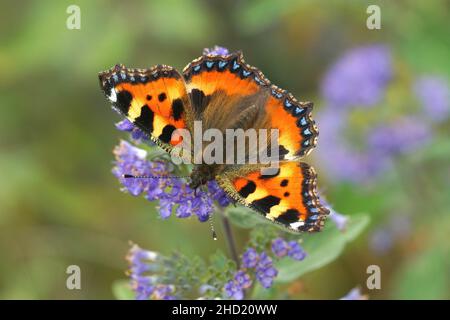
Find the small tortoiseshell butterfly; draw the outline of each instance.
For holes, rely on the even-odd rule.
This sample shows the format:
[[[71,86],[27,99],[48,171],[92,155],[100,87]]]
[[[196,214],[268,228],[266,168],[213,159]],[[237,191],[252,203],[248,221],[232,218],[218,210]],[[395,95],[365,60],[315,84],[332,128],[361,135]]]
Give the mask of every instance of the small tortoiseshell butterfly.
[[[290,93],[275,86],[256,68],[245,63],[241,52],[223,55],[205,54],[188,64],[184,69],[182,74],[170,66],[158,65],[148,69],[131,69],[118,65],[99,74],[100,85],[104,93],[116,109],[143,131],[158,145],[169,152],[180,142],[179,138],[173,138],[172,133],[179,128],[188,129],[192,134],[193,122],[201,119],[204,129],[217,128],[224,132],[228,128],[279,129],[279,169],[272,175],[261,175],[260,166],[247,164],[239,165],[221,165],[201,164],[195,165],[191,175],[191,186],[195,188],[214,178],[232,199],[256,211],[271,221],[282,225],[295,232],[320,230],[329,211],[320,203],[316,187],[316,174],[314,168],[298,160],[308,154],[315,146],[317,142],[318,130],[311,116],[312,102],[298,102]]]

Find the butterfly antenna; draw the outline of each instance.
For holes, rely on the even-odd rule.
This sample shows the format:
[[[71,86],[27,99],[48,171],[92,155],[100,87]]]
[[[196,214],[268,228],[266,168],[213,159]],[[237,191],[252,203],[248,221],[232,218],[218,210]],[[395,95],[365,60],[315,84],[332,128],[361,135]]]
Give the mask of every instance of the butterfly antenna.
[[[182,178],[187,178],[190,176],[153,176],[139,175],[123,174],[122,176],[123,178],[140,179],[165,179]]]
[[[212,235],[213,240],[217,240],[217,236],[214,226],[213,218],[213,214],[212,212],[209,216],[208,220],[209,222]]]

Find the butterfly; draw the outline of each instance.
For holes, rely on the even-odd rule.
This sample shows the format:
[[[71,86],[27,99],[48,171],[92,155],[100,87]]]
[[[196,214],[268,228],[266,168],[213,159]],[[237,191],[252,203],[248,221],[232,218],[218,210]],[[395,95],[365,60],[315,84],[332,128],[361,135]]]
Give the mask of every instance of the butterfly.
[[[186,129],[192,133],[194,121],[201,121],[205,129],[216,128],[223,132],[229,128],[278,129],[278,169],[270,174],[263,174],[259,164],[196,164],[192,170],[190,186],[196,188],[215,178],[221,188],[235,201],[254,210],[272,222],[277,223],[294,232],[319,231],[330,211],[321,204],[316,186],[317,176],[313,167],[301,161],[317,144],[318,130],[311,116],[313,104],[309,102],[299,102],[288,92],[272,84],[258,69],[247,64],[241,51],[232,53],[220,54],[205,53],[187,65],[181,73],[168,65],[157,65],[149,69],[133,69],[120,65],[99,73],[100,86],[106,97],[116,110],[149,136],[157,145],[170,153],[180,142],[180,138],[173,134],[178,129]]]

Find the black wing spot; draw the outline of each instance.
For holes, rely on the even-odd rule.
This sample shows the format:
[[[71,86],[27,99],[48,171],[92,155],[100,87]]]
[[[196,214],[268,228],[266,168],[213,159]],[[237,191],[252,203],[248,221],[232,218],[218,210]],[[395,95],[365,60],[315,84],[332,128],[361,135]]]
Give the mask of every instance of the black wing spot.
[[[210,99],[210,96],[206,96],[202,90],[197,89],[193,89],[190,93],[190,95],[194,110],[198,113],[202,113],[206,107],[209,103]]]
[[[117,100],[116,105],[119,109],[124,115],[128,115],[129,107],[130,109],[131,101],[133,100],[133,96],[132,95],[129,91],[125,90],[123,90],[117,93]]]
[[[248,181],[246,185],[238,192],[241,196],[245,198],[256,190],[256,184],[252,181]]]
[[[172,134],[176,129],[174,126],[169,124],[164,127],[160,136],[159,135],[159,139],[165,143],[169,143],[171,140]]]
[[[280,198],[273,196],[270,195],[263,198],[256,200],[252,202],[252,205],[266,213],[270,212],[271,207],[279,204],[281,200]]]
[[[175,121],[180,120],[184,112],[184,108],[182,100],[178,98],[178,99],[173,100],[172,105],[172,107],[173,117]]]
[[[280,184],[281,187],[286,187],[287,186],[289,181],[287,179],[283,179]]]
[[[149,102],[152,98],[152,96],[151,95],[147,95],[146,98]]]
[[[284,224],[288,224],[292,223],[300,221],[299,220],[299,214],[298,210],[294,209],[288,209],[288,210],[279,215],[275,220]]]
[[[284,197],[289,197],[290,195],[290,193],[289,192],[285,192],[284,195]]]
[[[151,133],[153,130],[154,112],[147,106],[149,105],[143,105],[141,108],[141,112],[139,117],[137,117],[134,121],[134,123],[141,127],[145,129],[144,131]]]
[[[158,95],[158,99],[160,102],[164,102],[162,101],[166,100],[167,97],[165,93],[161,93]]]

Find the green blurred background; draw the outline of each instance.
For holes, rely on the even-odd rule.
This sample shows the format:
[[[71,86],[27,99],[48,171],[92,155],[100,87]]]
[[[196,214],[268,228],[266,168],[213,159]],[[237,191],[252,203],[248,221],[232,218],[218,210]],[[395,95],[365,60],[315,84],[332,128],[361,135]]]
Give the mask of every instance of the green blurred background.
[[[302,99],[316,101],[316,111],[321,109],[320,82],[328,67],[350,48],[372,43],[382,43],[389,46],[395,59],[394,69],[413,74],[436,73],[448,78],[450,74],[449,5],[448,1],[326,1],[203,1],[199,0],[123,1],[2,1],[0,18],[0,148],[0,299],[46,299],[113,298],[111,287],[115,280],[125,278],[126,263],[124,259],[130,239],[145,248],[167,253],[176,250],[205,257],[226,246],[223,237],[216,242],[210,241],[209,226],[194,219],[161,221],[152,203],[120,192],[118,182],[111,173],[113,148],[126,134],[116,130],[113,124],[120,119],[111,109],[99,90],[97,73],[119,62],[132,67],[149,67],[155,64],[167,64],[181,69],[191,60],[199,56],[204,48],[218,44],[233,50],[242,49],[248,62],[260,68],[271,81]],[[339,298],[357,284],[372,298],[449,298],[450,169],[449,168],[448,121],[437,128],[434,140],[422,154],[398,158],[398,168],[413,168],[411,172],[423,171],[422,179],[409,179],[401,192],[402,181],[393,179],[389,173],[368,185],[328,181],[326,170],[315,163],[314,156],[309,162],[315,164],[321,180],[336,210],[344,214],[367,212],[372,217],[369,229],[345,250],[345,254],[327,266],[304,276],[301,280],[287,287],[298,298]],[[379,255],[369,249],[370,236],[399,208],[417,212],[411,219],[411,231]],[[372,263],[382,267],[382,290],[365,290],[366,267]],[[82,271],[82,290],[66,290],[66,266],[78,264]],[[382,30],[368,30],[366,9],[369,4],[379,4],[382,15]],[[81,9],[81,30],[66,29],[67,7],[76,3]],[[240,245],[246,241],[248,231],[234,228]]]

